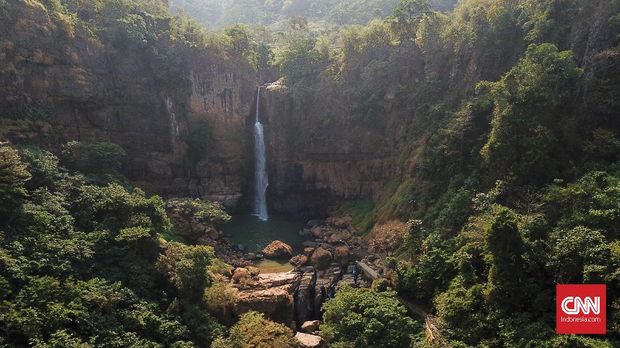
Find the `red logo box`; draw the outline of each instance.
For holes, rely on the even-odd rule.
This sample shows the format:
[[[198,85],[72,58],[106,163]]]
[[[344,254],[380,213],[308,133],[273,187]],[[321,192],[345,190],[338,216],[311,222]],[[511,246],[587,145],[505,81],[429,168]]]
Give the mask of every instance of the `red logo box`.
[[[581,285],[556,285],[556,334],[606,334],[606,285],[602,284],[583,284]]]

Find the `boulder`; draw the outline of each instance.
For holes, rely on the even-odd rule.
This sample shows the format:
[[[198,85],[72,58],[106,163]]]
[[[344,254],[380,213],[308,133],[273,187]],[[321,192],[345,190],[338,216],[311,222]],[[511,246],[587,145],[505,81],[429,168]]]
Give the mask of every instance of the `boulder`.
[[[305,266],[308,262],[309,258],[305,255],[297,255],[290,259],[289,263],[296,267]]]
[[[319,330],[320,322],[319,320],[313,320],[311,321],[307,321],[302,324],[301,328],[302,332],[307,333],[313,333],[318,331]]]
[[[312,235],[316,238],[323,238],[324,234],[326,233],[324,229],[320,226],[316,226],[312,228]]]
[[[319,244],[313,241],[304,241],[302,244],[303,247],[308,248],[316,248],[318,245]]]
[[[304,248],[303,254],[308,257],[311,257],[315,249],[316,248],[311,247],[308,247]]]
[[[214,240],[218,239],[219,235],[219,232],[214,228],[210,227],[206,229],[205,235],[209,238]]]
[[[263,249],[262,252],[266,258],[279,259],[288,259],[293,256],[293,252],[292,247],[281,241],[277,240],[272,242]]]
[[[248,269],[239,267],[241,268],[236,268],[233,273],[232,278],[235,283],[241,283],[251,279],[250,271]]]
[[[258,281],[252,288],[239,292],[235,301],[234,310],[234,314],[238,316],[249,311],[257,311],[265,314],[271,320],[282,323],[288,326],[294,319],[294,294],[300,283],[301,277],[300,273],[270,273],[257,275]]]
[[[297,332],[295,336],[295,337],[299,343],[300,348],[319,348],[323,347],[323,340],[320,336],[308,334],[300,332]]]
[[[330,265],[333,259],[331,252],[321,247],[315,249],[312,255],[311,260],[312,264],[315,268],[319,270],[323,270],[327,269]]]
[[[349,240],[351,238],[351,234],[349,231],[345,230],[338,230],[338,231],[328,236],[326,239],[328,242],[333,243],[341,242]]]
[[[264,314],[271,320],[288,325],[293,321],[293,296],[289,291],[289,287],[283,286],[262,290],[240,291],[234,305],[234,313],[238,316],[250,311],[256,311]]]
[[[348,226],[350,226],[352,221],[352,217],[350,216],[342,216],[338,217],[331,217],[326,220],[326,223],[332,226],[339,228],[348,228]]]
[[[341,264],[341,265],[345,265],[349,263],[350,253],[350,249],[346,246],[340,246],[335,249],[335,260]]]

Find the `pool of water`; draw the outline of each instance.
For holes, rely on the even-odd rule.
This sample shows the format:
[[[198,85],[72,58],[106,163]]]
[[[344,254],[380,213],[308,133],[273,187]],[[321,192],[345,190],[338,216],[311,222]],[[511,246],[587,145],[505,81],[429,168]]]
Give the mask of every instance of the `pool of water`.
[[[222,226],[223,233],[229,237],[234,245],[242,245],[247,252],[259,252],[272,241],[279,240],[289,244],[293,249],[295,254],[301,253],[303,249],[302,244],[304,240],[298,233],[304,225],[304,221],[281,216],[270,216],[269,221],[262,221],[255,216],[249,215],[239,215],[232,217],[231,221]],[[288,260],[264,260],[257,263],[257,267],[264,273],[285,272],[293,268],[288,262]]]

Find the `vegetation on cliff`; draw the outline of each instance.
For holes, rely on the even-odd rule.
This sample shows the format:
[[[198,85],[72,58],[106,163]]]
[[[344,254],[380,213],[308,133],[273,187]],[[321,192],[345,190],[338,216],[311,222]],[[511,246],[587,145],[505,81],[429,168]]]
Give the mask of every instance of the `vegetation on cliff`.
[[[291,97],[304,135],[286,134],[291,153],[307,145],[327,147],[344,137],[342,148],[356,148],[359,155],[390,162],[394,169],[376,193],[363,191],[341,206],[361,232],[396,218],[406,230],[405,240],[388,260],[390,282],[398,294],[429,309],[430,320],[447,344],[456,347],[613,347],[620,342],[620,36],[620,0],[461,0],[451,12],[454,1],[291,1],[249,2],[185,0],[179,5],[216,26],[233,23],[228,16],[280,29],[276,38],[269,30],[238,24],[210,34],[186,15],[171,17],[164,1],[128,0],[0,0],[0,28],[18,28],[24,18],[42,25],[36,33],[53,33],[50,42],[61,41],[68,57],[73,45],[101,49],[106,59],[125,51],[141,57],[152,83],[169,93],[188,86],[187,53],[208,54],[273,73],[278,70]],[[254,313],[245,314],[228,332],[208,311],[229,306],[236,291],[217,282],[216,268],[226,269],[210,247],[189,245],[215,224],[229,218],[219,205],[186,199],[170,203],[179,218],[171,223],[163,199],[132,187],[120,172],[128,153],[117,145],[103,142],[72,142],[64,145],[51,141],[56,154],[39,148],[0,146],[0,346],[210,346],[220,347],[295,346],[291,330]],[[421,347],[434,344],[420,339],[422,331],[383,283],[375,289],[342,289],[324,306],[323,334],[335,347]],[[554,335],[554,285],[560,283],[606,283],[608,335],[604,337]],[[71,96],[54,105],[17,93],[0,112],[3,138],[17,127],[40,132],[52,121],[50,107],[65,107]],[[19,80],[19,63],[27,60],[35,65],[52,65],[43,50],[25,59],[7,34],[2,38],[1,73],[12,89]],[[209,123],[196,123],[184,134],[185,170],[192,171],[213,145]],[[370,170],[371,180],[381,176],[378,170]],[[86,79],[83,69],[69,71]],[[192,11],[206,3],[208,12]],[[67,108],[61,114],[74,114],[80,110]]]
[[[214,259],[212,248],[203,246],[190,246],[161,240],[158,236],[173,233],[162,198],[155,196],[148,197],[138,188],[127,189],[115,183],[102,183],[94,185],[81,173],[65,169],[56,157],[47,151],[33,148],[17,149],[1,146],[2,166],[0,180],[2,194],[0,232],[0,346],[99,346],[192,346],[192,341],[207,344],[224,332],[222,326],[208,314],[202,294],[212,281],[207,271]]]
[[[440,331],[453,346],[610,346],[617,343],[620,294],[618,240],[619,123],[620,105],[615,102],[620,85],[618,66],[620,54],[620,1],[461,1],[452,13],[434,12],[428,1],[403,0],[391,16],[362,26],[347,26],[336,35],[320,37],[309,32],[275,58],[300,111],[322,100],[332,100],[312,115],[319,130],[327,118],[354,120],[356,133],[380,134],[397,144],[392,155],[400,160],[400,176],[388,182],[369,216],[378,224],[394,219],[410,221],[407,239],[390,263],[398,292],[431,308]],[[554,285],[558,283],[606,283],[608,290],[608,339],[554,337]],[[341,210],[355,205],[347,202]]]

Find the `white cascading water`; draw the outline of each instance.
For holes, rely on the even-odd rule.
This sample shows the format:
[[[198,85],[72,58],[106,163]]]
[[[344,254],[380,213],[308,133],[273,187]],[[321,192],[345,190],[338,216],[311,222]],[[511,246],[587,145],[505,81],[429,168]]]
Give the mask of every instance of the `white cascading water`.
[[[269,219],[268,213],[266,193],[269,184],[268,179],[265,150],[264,132],[262,123],[260,121],[260,95],[261,87],[258,87],[256,105],[256,118],[254,128],[255,167],[255,196],[254,213],[260,220],[265,221]]]

